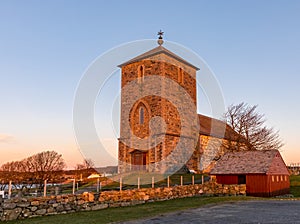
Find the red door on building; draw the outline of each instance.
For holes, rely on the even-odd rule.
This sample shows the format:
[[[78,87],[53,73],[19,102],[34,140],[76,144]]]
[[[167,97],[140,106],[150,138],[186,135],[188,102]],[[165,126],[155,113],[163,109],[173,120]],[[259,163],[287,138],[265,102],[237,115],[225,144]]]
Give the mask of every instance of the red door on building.
[[[132,167],[133,169],[131,170],[146,170],[146,167],[147,153],[145,152],[136,151],[132,153],[132,163],[133,167]]]

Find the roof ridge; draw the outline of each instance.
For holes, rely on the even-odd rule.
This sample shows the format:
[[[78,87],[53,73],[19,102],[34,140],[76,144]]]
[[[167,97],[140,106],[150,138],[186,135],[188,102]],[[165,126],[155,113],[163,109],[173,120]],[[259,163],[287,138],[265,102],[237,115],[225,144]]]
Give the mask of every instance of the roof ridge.
[[[195,66],[186,60],[174,53],[168,49],[162,46],[158,46],[156,47],[129,60],[119,65],[118,66],[118,67],[122,67],[129,64],[142,60],[147,58],[158,54],[163,53],[193,68],[197,70],[199,70],[199,68]]]

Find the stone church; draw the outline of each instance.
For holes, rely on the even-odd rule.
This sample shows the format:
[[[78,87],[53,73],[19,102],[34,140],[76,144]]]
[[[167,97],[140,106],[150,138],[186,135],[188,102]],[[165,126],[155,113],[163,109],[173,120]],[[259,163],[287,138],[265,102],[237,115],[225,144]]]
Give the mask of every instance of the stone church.
[[[133,171],[140,170],[152,172],[172,172],[176,171],[168,168],[179,162],[177,169],[181,166],[186,165],[188,169],[198,172],[206,172],[213,165],[215,158],[223,154],[226,149],[225,145],[234,138],[234,131],[222,121],[206,116],[197,113],[196,74],[199,68],[162,46],[163,45],[162,32],[160,32],[157,47],[134,58],[120,65],[121,71],[121,116],[120,129],[119,148],[118,154],[119,160],[119,173],[123,173]],[[164,120],[163,125],[157,125],[160,127],[151,127],[155,121],[151,124],[151,119],[159,117]],[[183,134],[183,130],[190,125],[185,125],[186,122],[196,122],[197,124],[190,128]],[[159,78],[150,83],[147,80],[155,77]],[[182,108],[188,104],[189,100],[191,104],[181,112]],[[165,79],[170,80],[169,84],[163,84]],[[135,83],[132,88],[126,88],[131,83]],[[179,150],[175,153],[177,145],[181,145]],[[183,154],[185,156],[184,160],[180,161]],[[142,142],[136,145],[135,142]],[[171,101],[168,97],[172,97]],[[185,116],[184,120],[181,116]]]

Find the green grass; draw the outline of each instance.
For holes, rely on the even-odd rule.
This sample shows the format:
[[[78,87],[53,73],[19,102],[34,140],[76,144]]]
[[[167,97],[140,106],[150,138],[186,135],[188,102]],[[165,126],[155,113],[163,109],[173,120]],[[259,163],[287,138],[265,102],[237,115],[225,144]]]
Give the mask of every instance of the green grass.
[[[140,180],[141,188],[151,188],[152,186],[151,182],[153,175],[155,178],[155,180],[161,180],[155,183],[155,187],[166,187],[167,185],[167,176],[161,176],[161,174],[153,174],[149,175],[142,173],[144,174],[139,175],[139,173],[134,173],[123,178],[123,182],[122,189],[133,189],[137,188],[137,184],[138,180],[137,179],[140,175]],[[194,180],[195,184],[200,183],[201,183],[202,175],[200,174],[174,174],[170,176],[170,186],[174,186],[182,184],[181,183],[181,175],[183,178],[183,183],[184,185],[191,184],[192,182],[192,176],[194,176]],[[102,190],[118,190],[120,185],[117,181],[102,187]],[[115,180],[119,180],[119,176],[115,176]],[[126,183],[132,183],[131,185],[129,184],[123,184]]]
[[[297,175],[291,175],[290,178],[290,182],[291,186],[300,186],[300,175],[295,176]]]
[[[97,211],[81,212],[74,213],[68,214],[58,215],[39,217],[23,220],[10,221],[4,223],[13,224],[47,224],[53,223],[76,224],[80,224],[85,223],[94,224],[116,222],[136,219],[149,217],[159,215],[164,213],[173,212],[181,210],[200,207],[205,205],[218,203],[225,202],[231,202],[245,200],[253,200],[256,198],[240,196],[242,197],[195,197],[189,198],[177,199],[166,201],[156,202],[140,205],[128,207],[112,208],[105,209]]]
[[[300,197],[300,186],[291,186],[290,189],[290,193],[295,197]]]
[[[293,175],[291,176],[290,177],[290,193],[294,195],[294,197],[300,197],[300,175],[297,176]]]

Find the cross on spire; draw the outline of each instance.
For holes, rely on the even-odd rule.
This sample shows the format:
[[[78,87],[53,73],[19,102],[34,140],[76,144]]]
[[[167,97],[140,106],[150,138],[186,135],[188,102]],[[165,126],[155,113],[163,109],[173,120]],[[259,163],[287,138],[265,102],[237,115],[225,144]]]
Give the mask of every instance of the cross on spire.
[[[163,43],[163,36],[164,32],[161,30],[156,34],[160,37],[158,37],[158,41],[157,41],[159,45],[162,45]]]
[[[163,39],[163,37],[162,37],[164,33],[162,30],[160,30],[157,35],[159,36],[158,39]]]

